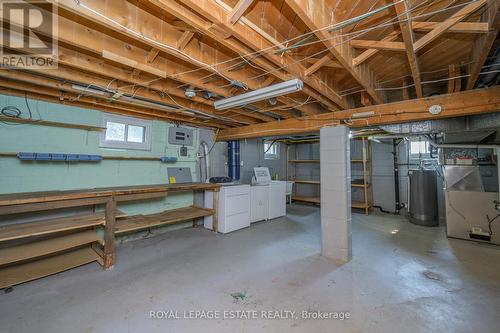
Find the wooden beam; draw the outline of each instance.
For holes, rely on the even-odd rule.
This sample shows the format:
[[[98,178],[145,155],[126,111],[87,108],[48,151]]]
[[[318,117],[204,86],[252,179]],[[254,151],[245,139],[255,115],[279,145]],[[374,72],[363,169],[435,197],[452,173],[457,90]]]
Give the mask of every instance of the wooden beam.
[[[423,91],[421,81],[421,77],[418,59],[415,52],[414,45],[415,37],[412,29],[411,28],[411,17],[409,9],[406,2],[401,2],[394,0],[395,4],[395,9],[398,16],[400,28],[403,38],[406,49],[407,56],[415,86],[417,98],[423,98]]]
[[[147,56],[146,61],[146,62],[150,64],[154,62],[159,54],[159,50],[156,48],[151,48],[151,49]]]
[[[107,50],[102,50],[102,57],[109,60],[113,61],[117,63],[131,67],[140,71],[146,72],[157,76],[165,78],[167,77],[167,73],[152,66],[147,65],[123,56],[119,55]]]
[[[469,73],[470,74],[466,88],[468,90],[473,89],[479,77],[480,73],[495,42],[496,38],[500,31],[500,3],[496,0],[489,0],[487,7],[488,8],[482,16],[482,21],[488,23],[491,29],[489,33],[482,36],[476,40],[472,49],[472,62]]]
[[[447,32],[460,33],[486,33],[490,32],[489,24],[486,22],[459,22],[449,28]],[[414,31],[430,31],[436,28],[436,27],[443,22],[422,22],[412,21],[412,27]]]
[[[406,78],[404,79],[403,80],[402,98],[404,100],[409,100],[410,98],[409,88],[408,90],[409,83],[408,80]]]
[[[253,2],[253,0],[239,0],[238,2],[229,14],[229,21],[233,24],[235,24],[249,7]]]
[[[268,64],[265,69],[269,68],[273,76],[277,72],[276,67],[283,67],[283,70],[294,76],[303,80],[306,85],[303,92],[322,103],[328,108],[335,110],[339,107],[345,107],[345,103],[341,96],[334,91],[324,82],[317,77],[310,76],[308,77],[304,76],[305,67],[287,54],[282,56],[278,55],[273,52],[266,52],[262,56],[273,64],[270,69]],[[264,38],[258,33],[240,21],[233,25],[229,24],[227,18],[228,15],[225,9],[213,1],[205,0],[180,0],[180,2],[193,10],[203,17],[214,23],[224,24],[226,28],[230,30],[233,36],[245,45],[255,51],[274,46],[268,40]],[[171,0],[156,0],[169,5],[168,11],[177,9]]]
[[[341,123],[353,128],[361,128],[389,124],[458,117],[479,114],[500,112],[500,85],[485,89],[481,89],[399,102],[365,107],[312,116],[284,120],[279,122],[272,122],[222,130],[217,137],[217,141],[222,141],[271,136],[277,136],[317,132],[321,127],[337,125]],[[439,105],[444,109],[439,115],[433,115],[428,110],[431,105]],[[355,114],[361,115],[365,114],[372,115],[357,120]]]
[[[327,63],[331,61],[330,55],[327,55],[317,61],[310,67],[305,70],[305,75],[308,76],[314,73],[322,67]]]
[[[185,31],[181,36],[178,41],[177,44],[177,49],[181,50],[182,51],[187,45],[191,40],[194,35],[194,33],[189,31]]]
[[[487,0],[478,0],[472,3],[471,3],[464,7],[445,21],[435,26],[431,31],[414,43],[414,48],[416,52],[420,51],[424,47],[426,46],[439,37],[447,31],[454,25],[459,22],[463,20],[468,16],[486,4]]]
[[[455,75],[456,71],[455,66],[456,65],[452,64],[450,65],[449,66],[449,76],[450,80],[448,82],[448,86],[447,90],[448,94],[453,93],[455,90],[455,81],[456,80],[452,79]]]
[[[339,63],[337,61],[330,58],[329,57],[329,61],[324,64],[323,63],[323,67],[327,67],[337,69],[344,69],[344,67]],[[323,59],[313,58],[308,58],[304,60],[305,63],[313,65],[317,62]]]
[[[364,106],[370,106],[374,104],[371,102],[369,94],[366,93],[366,91],[362,91],[361,94],[361,104]]]
[[[317,38],[323,41],[323,43],[329,50],[332,54],[361,86],[369,93],[376,103],[384,103],[384,98],[381,92],[375,89],[376,87],[375,76],[371,68],[366,64],[356,67],[352,65],[353,56],[353,52],[352,48],[339,43],[340,39],[332,39],[332,34],[324,29],[319,29],[331,25],[331,19],[330,15],[332,8],[324,1],[294,0],[284,0],[311,31],[313,31]]]
[[[379,49],[370,49],[365,51],[355,58],[353,60],[353,66],[358,66],[372,57],[380,51]],[[399,36],[400,35],[400,31],[392,31],[391,33],[382,39],[382,41],[386,42],[390,42],[396,40]]]
[[[402,42],[380,41],[370,40],[353,40],[351,41],[350,42],[351,46],[355,48],[368,49],[389,50],[394,51],[406,51],[405,44]]]

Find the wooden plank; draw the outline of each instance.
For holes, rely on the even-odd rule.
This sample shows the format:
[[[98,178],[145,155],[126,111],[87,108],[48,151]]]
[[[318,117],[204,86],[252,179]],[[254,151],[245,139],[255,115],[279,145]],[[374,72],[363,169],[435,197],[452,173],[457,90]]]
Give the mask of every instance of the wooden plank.
[[[320,185],[320,181],[318,180],[319,181],[311,180],[293,180],[294,183],[301,184],[318,185]]]
[[[91,198],[75,199],[71,200],[55,201],[43,201],[44,198],[40,198],[42,201],[40,202],[22,204],[4,205],[0,205],[0,215],[6,215],[39,211],[52,210],[73,207],[84,206],[88,206],[92,205],[105,203],[107,199],[106,197],[94,197],[96,198],[89,197]]]
[[[298,196],[292,196],[292,200],[295,201],[305,202],[319,204],[321,203],[321,201],[320,197],[316,197]]]
[[[487,22],[491,30],[489,33],[482,36],[476,40],[472,48],[471,54],[472,62],[471,67],[469,71],[470,75],[467,84],[466,89],[469,90],[473,89],[479,77],[480,73],[495,42],[496,38],[500,31],[500,5],[498,0],[489,0],[487,7],[488,8],[482,16],[482,20]]]
[[[303,90],[303,93],[307,94],[324,104],[327,108],[336,109],[345,107],[345,100],[317,77],[313,78],[304,76],[304,72],[305,68],[293,58],[286,54],[281,56],[272,52],[264,52],[263,57],[275,64],[270,66],[264,62],[256,62],[256,64],[272,74],[278,77],[281,71],[276,71],[276,66],[281,67],[287,72],[292,75],[303,80],[306,85]],[[255,51],[272,46],[273,44],[259,32],[257,32],[246,23],[243,24],[242,19],[232,26],[227,19],[228,13],[218,2],[206,0],[181,0],[180,2],[200,15],[206,18],[211,22],[224,25],[227,30],[240,42]],[[162,7],[169,6],[168,11],[173,13],[177,11],[174,4],[170,1],[161,0]],[[247,54],[249,50],[238,53]]]
[[[144,64],[139,63],[139,62],[129,58],[119,55],[107,50],[102,50],[102,57],[109,60],[113,61],[117,63],[131,67],[141,71],[149,73],[163,78],[167,77],[166,71],[160,70],[154,67]]]
[[[331,33],[326,29],[323,28],[331,25],[332,18],[331,13],[335,11],[324,1],[296,0],[284,0],[290,7],[305,24],[328,49],[339,62],[350,74],[370,95],[376,103],[384,103],[384,98],[383,94],[375,89],[376,83],[374,78],[373,71],[366,63],[362,68],[353,66],[352,62],[353,58],[353,52],[351,47],[346,47],[333,38]]]
[[[433,30],[432,30],[424,36],[414,43],[414,48],[416,52],[417,52],[430,43],[439,37],[447,31],[454,25],[459,22],[463,20],[468,16],[486,4],[487,0],[478,0],[472,3],[471,3],[464,7],[454,14],[449,18],[443,22],[435,26]]]
[[[327,55],[317,61],[311,66],[305,70],[305,75],[308,76],[316,72],[317,71],[327,63],[331,61],[330,55]]]
[[[147,229],[155,227],[179,223],[188,221],[207,216],[213,215],[213,210],[192,206],[194,207],[188,207],[171,210],[156,214],[148,215],[131,216],[117,221],[115,230],[115,234],[121,234],[136,231]]]
[[[190,42],[194,35],[194,33],[189,31],[185,31],[181,36],[177,42],[177,49],[178,49],[182,51],[187,45]]]
[[[207,183],[179,183],[177,184],[159,184],[135,186],[128,186],[110,187],[60,191],[49,191],[33,192],[10,194],[4,194],[0,195],[0,206],[8,206],[35,203],[43,203],[57,201],[63,201],[75,199],[92,198],[99,198],[105,202],[109,196],[120,196],[132,194],[149,193],[171,191],[183,191],[206,190],[218,190],[222,185]]]
[[[415,86],[417,98],[423,98],[423,91],[421,81],[421,77],[419,63],[414,46],[415,40],[415,36],[413,31],[411,27],[411,20],[410,9],[406,2],[400,2],[396,0],[392,0],[395,2],[395,9],[398,16],[399,24],[406,50],[407,56]]]
[[[229,21],[233,24],[235,24],[249,7],[253,2],[253,0],[239,0],[238,2],[229,14]]]
[[[217,137],[217,141],[222,141],[270,136],[276,136],[305,133],[311,133],[319,131],[322,126],[333,126],[343,123],[352,128],[361,128],[381,125],[425,120],[449,118],[488,113],[500,112],[500,85],[494,87],[424,98],[359,108],[285,120],[222,130]],[[429,112],[429,107],[438,104],[444,109],[440,114],[434,115]],[[353,115],[371,113],[373,116],[353,120]]]
[[[51,275],[71,269],[94,261],[98,261],[98,256],[96,252],[88,246],[77,250],[40,260],[19,265],[11,266],[0,270],[0,289],[13,286],[22,283]]]
[[[459,33],[486,33],[490,32],[490,28],[488,22],[459,22],[453,26],[448,29],[448,32]],[[414,31],[430,31],[436,28],[436,27],[443,22],[427,22],[429,21],[422,22],[412,21],[412,27]]]
[[[114,233],[116,221],[115,213],[116,211],[116,201],[113,195],[106,204],[105,211],[105,219],[104,242],[104,268],[107,269],[113,267],[115,260],[115,233]]]
[[[85,215],[46,220],[41,221],[9,225],[0,227],[0,242],[36,236],[46,235],[48,234],[60,232],[94,227],[100,225],[104,225],[105,220],[103,214],[94,214],[90,215]]]
[[[380,50],[378,49],[370,49],[365,51],[355,58],[353,60],[353,64],[354,66],[358,66],[372,57],[377,54]],[[389,42],[396,40],[399,36],[401,31],[392,31],[392,32],[380,41]]]
[[[368,49],[388,50],[393,51],[406,51],[405,44],[402,42],[385,41],[365,40],[350,40],[350,45],[355,48]]]
[[[289,160],[290,163],[320,163],[320,160],[318,159],[312,159],[308,160],[298,159],[300,160],[295,159],[293,160]]]
[[[0,116],[0,121],[5,122],[9,122],[29,124],[44,126],[54,127],[65,128],[79,129],[89,131],[105,131],[107,128],[102,127],[86,125],[58,122],[50,121],[38,120],[23,118]]]
[[[56,253],[96,242],[103,242],[102,238],[93,230],[89,230],[87,231],[79,232],[54,238],[34,242],[0,249],[0,266],[28,260],[31,259],[46,256],[50,254]]]

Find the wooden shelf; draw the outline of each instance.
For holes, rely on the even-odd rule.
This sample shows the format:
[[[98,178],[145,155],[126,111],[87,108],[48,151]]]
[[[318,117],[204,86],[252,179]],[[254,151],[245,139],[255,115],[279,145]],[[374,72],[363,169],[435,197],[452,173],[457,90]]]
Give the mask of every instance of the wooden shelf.
[[[127,217],[116,221],[115,234],[119,234],[146,229],[154,227],[178,223],[212,215],[214,210],[202,208],[191,206],[193,207],[188,207],[171,210],[156,214],[148,215],[139,215]]]
[[[369,163],[369,160],[356,159],[352,159],[351,162],[352,163],[365,163],[363,162]]]
[[[320,160],[318,159],[316,160],[289,160],[290,163],[320,163]]]
[[[369,183],[365,184],[367,185],[363,184],[359,184],[353,183],[350,185],[355,188],[363,188],[367,187],[366,188],[370,187],[371,184]]]
[[[320,197],[315,197],[297,196],[292,196],[292,200],[296,201],[307,202],[311,203],[320,204]]]
[[[318,180],[319,181],[313,180],[293,180],[294,183],[301,184],[307,184],[316,185],[320,185],[320,181]]]
[[[102,239],[94,230],[86,230],[88,231],[79,232],[59,237],[6,248],[0,250],[0,266],[24,261],[35,258],[46,256],[50,254],[56,253],[96,242],[104,243]]]
[[[10,225],[0,227],[0,242],[36,236],[44,235],[52,233],[81,229],[105,224],[105,219],[104,214],[93,214],[89,215],[75,216],[41,221]]]
[[[351,202],[351,208],[362,209],[366,209],[371,207],[371,204],[363,202],[354,202],[356,201]]]
[[[100,257],[90,246],[73,251],[36,261],[0,269],[0,289],[8,287],[33,280],[51,275],[67,270],[95,261],[99,261]]]

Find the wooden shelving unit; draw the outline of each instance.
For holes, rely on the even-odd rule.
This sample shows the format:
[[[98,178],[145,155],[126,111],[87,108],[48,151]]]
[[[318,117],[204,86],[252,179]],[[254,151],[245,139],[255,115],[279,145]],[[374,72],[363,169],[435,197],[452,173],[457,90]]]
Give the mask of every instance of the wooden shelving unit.
[[[0,289],[61,272],[65,270],[95,261],[104,264],[101,257],[91,246],[96,243],[103,245],[104,241],[94,229],[105,225],[105,214],[91,214],[18,224],[8,225],[0,228],[0,280]]]
[[[213,215],[214,210],[192,206],[166,211],[161,213],[148,215],[139,215],[127,217],[117,220],[115,230],[116,235],[148,229],[150,228],[175,224]]]
[[[320,180],[306,179],[296,179],[297,171],[297,164],[319,164],[321,160],[317,159],[301,159],[299,155],[297,147],[301,144],[308,144],[312,143],[319,142],[319,140],[308,140],[304,142],[287,142],[287,148],[286,175],[286,179],[292,181],[296,184],[310,185],[315,186],[320,186]],[[315,204],[320,204],[320,197],[305,196],[297,194],[297,187],[295,184],[294,189],[294,193],[292,196],[292,200],[295,201],[310,203]],[[289,159],[289,150],[292,145],[296,146],[294,159]],[[294,177],[290,176],[290,165],[294,165],[295,170],[294,173]]]
[[[362,165],[362,178],[352,180],[351,187],[354,188],[361,189],[363,192],[363,201],[352,201],[351,206],[352,208],[365,210],[364,211],[367,216],[372,206],[372,190],[371,186],[372,178],[372,172],[371,157],[372,159],[371,145],[370,141],[364,137],[353,139],[361,143],[361,149],[362,159],[351,159],[351,164],[356,165]]]
[[[128,216],[116,207],[117,202],[144,200],[166,196],[168,192],[183,191],[214,191],[213,207],[217,207],[219,184],[190,183],[186,184],[155,185],[103,188],[84,190],[40,192],[0,195],[0,215],[6,215],[55,210],[66,208],[87,206],[96,209],[95,205],[104,205],[105,213],[96,213],[0,226],[0,289],[8,287],[54,274],[96,261],[106,269],[115,265],[115,235],[192,220],[194,226],[198,219],[206,216],[213,215],[214,230],[217,230],[217,214],[216,209],[200,208],[201,202],[194,206],[148,215]],[[104,237],[99,236],[96,228],[103,229]]]
[[[7,268],[0,269],[0,289],[37,279],[65,271],[82,265],[101,260],[100,256],[89,246],[81,248],[35,261],[5,267]]]

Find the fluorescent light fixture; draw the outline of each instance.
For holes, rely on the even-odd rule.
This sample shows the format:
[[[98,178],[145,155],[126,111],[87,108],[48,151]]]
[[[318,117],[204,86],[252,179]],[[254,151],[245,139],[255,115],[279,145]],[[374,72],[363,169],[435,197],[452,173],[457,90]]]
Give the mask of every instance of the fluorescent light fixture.
[[[223,110],[236,107],[247,105],[256,102],[300,91],[303,89],[303,82],[298,79],[294,79],[288,81],[276,84],[263,88],[246,93],[236,96],[220,100],[215,102],[214,106],[216,110]]]

